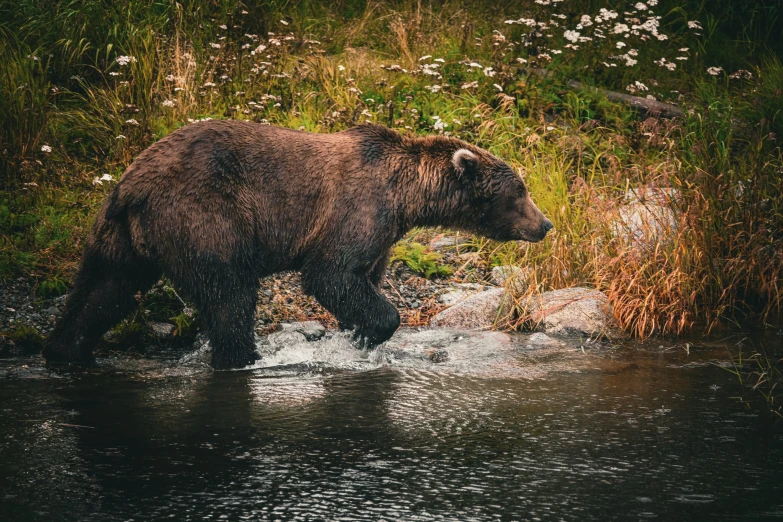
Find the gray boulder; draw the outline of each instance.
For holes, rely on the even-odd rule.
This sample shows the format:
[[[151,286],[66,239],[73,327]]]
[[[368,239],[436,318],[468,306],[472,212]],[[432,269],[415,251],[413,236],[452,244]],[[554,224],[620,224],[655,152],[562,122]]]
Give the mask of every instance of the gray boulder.
[[[446,327],[460,329],[485,329],[490,328],[500,319],[507,317],[512,312],[512,303],[510,297],[506,295],[506,288],[496,288],[477,293],[440,312],[431,319],[431,326]]]
[[[499,286],[506,286],[513,292],[519,294],[527,290],[528,285],[529,271],[520,267],[511,265],[506,265],[502,266],[497,266],[492,269],[491,276],[494,283]]]
[[[448,306],[452,306],[468,298],[469,297],[487,289],[488,286],[476,283],[459,283],[453,285],[451,289],[440,295],[439,299],[441,303]]]
[[[458,236],[440,235],[432,239],[429,245],[432,250],[442,252],[455,249],[457,246],[466,244],[470,242],[470,238],[464,236],[456,237]]]
[[[675,189],[643,187],[627,190],[625,197],[627,203],[617,209],[612,219],[611,228],[614,236],[622,239],[625,243],[636,246],[648,246],[656,244],[660,239],[670,238],[679,226],[672,206],[679,197],[679,192]]]
[[[174,336],[174,332],[176,327],[172,324],[163,322],[151,322],[147,325],[151,335],[159,339],[165,339],[170,338]]]
[[[301,322],[281,323],[277,329],[281,332],[295,332],[304,336],[307,341],[314,341],[323,337],[326,333],[326,327],[315,321],[305,321]]]
[[[545,292],[537,296],[532,296],[525,301],[522,306],[530,321],[537,330],[552,334],[560,334],[583,335],[592,337],[613,335],[617,334],[607,296],[598,290],[578,287],[574,287]]]

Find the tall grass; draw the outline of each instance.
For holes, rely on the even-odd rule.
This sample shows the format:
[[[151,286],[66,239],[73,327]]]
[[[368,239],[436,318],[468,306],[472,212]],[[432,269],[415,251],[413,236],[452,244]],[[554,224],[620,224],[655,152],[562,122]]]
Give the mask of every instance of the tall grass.
[[[783,46],[779,6],[772,1],[750,2],[742,12],[734,2],[664,2],[649,7],[662,17],[656,30],[667,38],[615,35],[613,23],[647,16],[626,2],[613,5],[618,19],[599,23],[594,16],[611,5],[594,1],[522,6],[517,2],[324,2],[300,1],[245,4],[237,0],[128,2],[0,0],[0,280],[26,274],[42,279],[71,275],[92,217],[114,181],[143,148],[178,127],[200,118],[235,118],[323,132],[337,131],[368,120],[414,134],[449,133],[491,150],[523,173],[536,201],[557,227],[548,240],[538,245],[478,243],[476,260],[486,264],[518,264],[531,268],[530,293],[582,284],[606,291],[619,324],[635,335],[674,334],[750,318],[774,321],[780,312],[783,245],[780,201],[783,160],[778,138],[783,130],[783,66],[776,56]],[[596,93],[569,91],[567,79],[616,90],[628,90],[678,104],[689,111],[685,121],[663,121],[645,117]],[[621,228],[628,203],[649,207],[639,235]],[[571,43],[564,32],[589,14],[592,25],[579,30],[594,39]],[[634,203],[628,195],[642,188],[672,195],[664,201]],[[721,66],[725,70],[712,77],[706,68]],[[733,79],[728,75],[740,68],[750,71]],[[547,25],[532,27],[524,21],[533,18]],[[534,72],[543,66],[553,73],[545,77]],[[600,24],[606,37],[590,33]],[[677,65],[669,72],[661,58]]]

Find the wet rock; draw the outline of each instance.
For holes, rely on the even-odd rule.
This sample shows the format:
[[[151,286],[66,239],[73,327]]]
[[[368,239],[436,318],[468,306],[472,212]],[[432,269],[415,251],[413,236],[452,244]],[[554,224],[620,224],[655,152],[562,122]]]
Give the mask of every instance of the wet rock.
[[[592,336],[616,335],[611,310],[607,296],[598,290],[578,287],[574,287],[546,292],[528,299],[522,306],[528,315],[530,321],[537,329],[550,334],[567,334]]]
[[[170,338],[174,336],[175,328],[173,324],[161,322],[151,322],[147,324],[151,335],[159,339],[165,339]]]
[[[449,358],[449,354],[447,350],[443,349],[436,349],[438,350],[431,351],[428,355],[430,360],[434,363],[442,363],[447,362]]]
[[[307,337],[301,332],[293,330],[284,330],[269,334],[264,340],[264,342],[275,348],[281,348],[287,346],[292,346],[307,342]]]
[[[530,345],[540,345],[555,344],[559,342],[557,341],[546,334],[539,332],[531,334],[527,341]]]
[[[529,270],[524,269],[513,265],[495,266],[491,272],[492,282],[499,286],[506,286],[515,293],[523,293],[528,287]]]
[[[442,311],[432,318],[431,322],[433,326],[463,329],[474,329],[489,328],[493,326],[497,320],[506,317],[511,311],[511,300],[507,297],[505,288],[496,288],[477,293]]]
[[[278,327],[278,331],[283,332],[294,332],[302,334],[307,341],[314,341],[323,337],[326,333],[326,327],[315,321],[301,321],[303,322],[281,323]]]

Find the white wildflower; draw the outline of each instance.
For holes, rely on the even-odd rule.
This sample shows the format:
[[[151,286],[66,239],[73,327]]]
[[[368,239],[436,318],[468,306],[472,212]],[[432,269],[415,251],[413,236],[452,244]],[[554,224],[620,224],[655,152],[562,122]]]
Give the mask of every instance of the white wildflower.
[[[442,88],[442,86],[438,85],[428,85],[423,88],[433,93],[435,93],[439,92]]]
[[[626,33],[630,31],[630,29],[628,25],[624,24],[617,22],[611,32],[615,34]]]
[[[682,52],[688,52],[689,50],[689,48],[685,47],[686,48],[681,48],[677,51]]]
[[[483,69],[483,74],[488,77],[492,77],[496,75],[496,71],[494,71],[492,67],[487,67]]]
[[[289,24],[290,23],[284,20],[280,20],[279,22],[285,26],[288,26]]]
[[[581,16],[580,21],[580,25],[584,26],[582,27],[587,27],[593,25],[593,23],[590,16],[585,14]]]
[[[210,46],[215,49],[217,49],[221,48],[221,45],[218,43],[210,43]]]
[[[687,24],[688,28],[691,29],[702,29],[700,22],[696,21],[688,21]]]
[[[619,41],[616,43],[616,47],[619,49],[621,49],[627,45],[625,42]]]
[[[227,26],[224,24],[220,25],[219,28],[223,30],[227,30]]]
[[[472,68],[481,68],[482,66],[478,63],[474,62],[470,62],[469,64],[468,62],[468,66]]]
[[[342,65],[338,65],[338,70],[341,71],[345,71],[345,67]]]
[[[630,49],[627,54],[631,56],[638,56],[638,51],[635,49]]]
[[[529,62],[526,59],[522,58],[516,58],[516,61],[521,64],[525,64]]]
[[[129,63],[133,63],[138,62],[136,58],[132,56],[126,56],[122,55],[124,56],[119,56],[115,59],[117,63],[121,66],[127,65]]]
[[[496,83],[492,85],[500,92],[503,92],[503,87],[500,85]]]
[[[715,76],[719,75],[723,70],[722,67],[709,67],[707,70],[708,74]]]
[[[162,102],[162,106],[167,107],[174,107],[176,103],[176,101],[174,100],[165,100]]]
[[[441,63],[445,63],[445,60],[442,58],[435,58],[433,61]]]
[[[599,13],[600,17],[604,20],[609,20],[614,19],[618,17],[618,13],[612,10],[608,10],[604,8],[600,8]],[[598,22],[598,20],[595,21]]]
[[[634,5],[634,8],[638,10],[643,11],[648,9],[648,6],[645,4],[641,2],[639,2]]]
[[[92,182],[93,185],[102,185],[104,181],[114,181],[114,180],[110,174],[106,173],[105,173],[100,177],[95,177]]]
[[[747,70],[742,70],[742,69],[733,73],[728,77],[731,79],[749,79],[753,76],[751,72]]]
[[[564,38],[573,43],[575,43],[579,41],[580,34],[578,31],[570,30],[566,30],[564,34]]]
[[[675,58],[677,60],[684,61],[688,60],[688,57],[686,56],[679,56]]]
[[[112,72],[109,73],[111,77],[112,76],[119,76],[123,73],[117,72],[112,71]]]
[[[466,83],[461,86],[461,89],[465,90],[467,89],[476,88],[478,87],[478,83],[477,81],[473,81],[473,82]]]
[[[126,119],[125,123],[130,125],[137,126],[139,125],[138,121],[132,118],[127,120]]]
[[[643,91],[648,91],[649,89],[646,85],[641,82],[637,81],[634,82],[634,83],[627,86],[626,88],[629,92],[634,93],[640,91],[645,92]]]
[[[657,5],[658,4],[658,0],[648,0],[647,2],[648,6],[653,7]]]
[[[41,150],[43,152],[48,153],[52,152],[52,147],[48,145],[42,145]]]

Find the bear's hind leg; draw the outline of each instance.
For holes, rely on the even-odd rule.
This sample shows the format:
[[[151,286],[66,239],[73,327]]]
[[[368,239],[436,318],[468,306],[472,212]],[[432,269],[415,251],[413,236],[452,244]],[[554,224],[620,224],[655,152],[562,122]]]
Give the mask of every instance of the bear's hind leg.
[[[122,265],[114,265],[98,258],[98,254],[87,254],[82,264],[74,286],[67,299],[64,312],[49,337],[42,353],[47,362],[89,363],[93,361],[92,351],[102,335],[111,327],[129,314],[137,305],[134,295],[138,292],[146,292],[159,277],[158,271],[141,263],[133,263]]]

